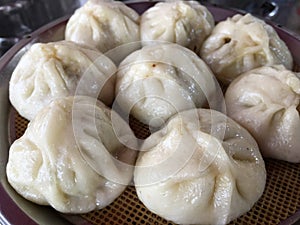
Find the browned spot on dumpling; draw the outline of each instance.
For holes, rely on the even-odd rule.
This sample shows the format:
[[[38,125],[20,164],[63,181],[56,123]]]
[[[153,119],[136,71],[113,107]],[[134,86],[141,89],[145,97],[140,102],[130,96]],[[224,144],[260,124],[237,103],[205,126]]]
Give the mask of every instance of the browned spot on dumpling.
[[[227,37],[225,38],[224,39],[224,44],[230,43],[231,42],[231,38]]]

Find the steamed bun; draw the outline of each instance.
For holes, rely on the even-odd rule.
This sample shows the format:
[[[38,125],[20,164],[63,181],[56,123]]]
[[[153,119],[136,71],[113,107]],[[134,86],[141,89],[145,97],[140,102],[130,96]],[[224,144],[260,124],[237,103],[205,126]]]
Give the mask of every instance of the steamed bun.
[[[124,4],[123,2],[110,0],[89,0],[80,8],[76,10],[69,20],[66,26],[65,39],[71,41],[92,47],[97,49],[104,53],[116,47],[128,43],[140,41],[140,33],[139,24],[140,16],[135,11]]]
[[[116,81],[116,90],[115,88],[116,101],[120,106],[124,113],[131,114],[140,121],[153,127],[159,127],[171,116],[176,113],[183,110],[203,106],[208,102],[212,108],[219,105],[215,101],[218,91],[218,86],[213,75],[205,63],[194,53],[190,50],[176,44],[160,44],[156,45],[146,46],[141,49],[130,54],[119,66]]]
[[[85,95],[98,98],[108,105],[112,103],[114,96],[114,79],[112,75],[116,72],[116,66],[109,58],[97,51],[86,48],[71,42],[63,41],[58,42],[42,43],[33,44],[20,60],[13,72],[9,85],[9,98],[12,104],[20,114],[28,120],[32,120],[37,113],[53,99],[61,97],[72,96],[76,93],[81,95]]]
[[[299,115],[300,95],[300,81],[294,72],[286,69],[281,65],[267,66],[248,71],[232,82],[228,88],[225,95],[225,99],[228,115],[249,130],[256,139],[259,145],[263,156],[293,162],[300,163],[300,119]]]
[[[141,40],[143,45],[147,45],[155,43],[155,41],[163,41],[176,43],[192,50],[198,54],[201,46],[204,40],[211,32],[214,26],[214,19],[208,9],[196,1],[172,1],[168,2],[161,2],[150,8],[141,15]]]
[[[95,99],[88,97],[69,97],[55,100],[38,113],[36,117],[29,124],[23,136],[12,144],[9,151],[9,157],[6,171],[8,180],[11,185],[20,195],[33,202],[44,205],[50,205],[57,210],[64,213],[84,213],[107,206],[122,193],[132,178],[133,165],[135,158],[135,153],[121,144],[115,134],[112,126],[110,109]]]
[[[225,115],[217,111],[206,109],[195,109],[182,112],[171,118],[165,128],[153,134],[145,141],[135,167],[134,178],[138,197],[148,209],[166,219],[179,224],[225,224],[248,211],[260,197],[264,190],[266,179],[265,165],[255,141],[247,131]]]
[[[243,16],[238,14],[221,22],[213,29],[212,33],[203,44],[201,50],[201,56],[206,63],[210,66],[214,73],[222,83],[228,84],[240,74],[247,71],[264,65],[283,64],[287,69],[291,69],[293,64],[291,54],[285,43],[280,38],[274,29],[263,21],[249,14]]]

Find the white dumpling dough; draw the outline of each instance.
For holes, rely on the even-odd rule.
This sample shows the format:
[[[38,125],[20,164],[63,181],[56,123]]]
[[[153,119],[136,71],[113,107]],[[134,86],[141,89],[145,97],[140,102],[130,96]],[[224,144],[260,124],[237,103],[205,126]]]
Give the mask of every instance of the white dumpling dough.
[[[252,133],[259,145],[263,156],[293,162],[300,163],[300,119],[299,115],[300,93],[300,80],[294,72],[286,69],[281,65],[275,65],[258,68],[250,71],[242,75],[231,83],[226,92],[225,98],[228,115],[241,124]]]
[[[132,115],[144,123],[156,127],[161,126],[169,117],[178,112],[187,109],[204,106],[208,102],[211,108],[220,106],[220,104],[215,102],[218,97],[223,98],[222,94],[216,98],[218,91],[218,85],[213,74],[208,67],[195,53],[188,49],[176,44],[159,44],[142,47],[143,48],[132,53],[121,63],[118,69],[115,92],[116,101],[124,112]]]
[[[178,114],[170,119],[166,127],[149,137],[145,142],[136,164],[134,175],[134,180],[138,196],[148,209],[166,219],[179,224],[225,224],[248,211],[260,197],[264,190],[266,179],[265,165],[255,141],[247,131],[225,115],[217,111],[206,109],[193,109]]]
[[[110,118],[112,112],[100,102],[88,97],[70,97],[55,100],[38,113],[35,119],[31,121],[23,136],[12,144],[9,151],[9,157],[6,171],[8,180],[14,189],[25,198],[33,202],[44,205],[50,205],[57,210],[64,213],[84,213],[107,206],[122,193],[132,178],[133,169],[132,165],[135,159],[135,152],[128,149],[120,143],[115,135]]]
[[[280,38],[274,29],[263,21],[249,14],[243,16],[238,14],[230,18],[217,24],[213,30],[211,35],[206,39],[202,46],[200,55],[203,59],[211,68],[220,81],[226,84],[228,84],[240,74],[249,70],[266,65],[283,64],[288,69],[292,69],[293,62],[291,54],[285,43]]]
[[[170,1],[168,2],[161,2],[150,8],[141,15],[141,40],[143,45],[147,45],[156,43],[152,41],[164,41],[176,43],[195,51],[198,55],[201,46],[204,40],[211,32],[214,26],[214,18],[207,8],[203,6],[197,1]]]
[[[125,5],[123,2],[110,0],[89,0],[71,16],[66,26],[65,39],[71,41],[89,46],[97,49],[104,53],[118,46],[129,43],[140,41],[140,29],[139,27],[140,17],[137,12]]]
[[[12,104],[20,114],[28,120],[32,120],[39,111],[53,99],[60,97],[72,96],[76,94],[85,95],[98,98],[108,105],[112,103],[114,96],[114,79],[113,75],[116,71],[116,66],[108,57],[95,50],[88,49],[74,43],[63,41],[58,42],[42,43],[37,43],[31,46],[29,50],[21,58],[13,72],[9,85],[9,98]]]

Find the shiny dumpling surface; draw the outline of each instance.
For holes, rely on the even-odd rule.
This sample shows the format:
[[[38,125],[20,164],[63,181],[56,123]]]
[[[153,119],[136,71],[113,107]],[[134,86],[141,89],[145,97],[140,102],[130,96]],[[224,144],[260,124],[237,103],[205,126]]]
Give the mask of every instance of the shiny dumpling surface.
[[[134,180],[139,198],[148,209],[166,219],[179,224],[225,224],[248,211],[261,196],[265,187],[266,177],[265,165],[260,153],[256,142],[247,131],[225,115],[217,111],[206,109],[194,109],[182,112],[171,118],[166,126],[146,139],[138,158],[134,174]]]
[[[15,141],[10,147],[8,163],[6,169],[8,181],[20,195],[33,202],[44,205],[50,205],[58,211],[65,213],[84,213],[105,207],[121,194],[131,180],[133,171],[132,166],[135,159],[135,153],[121,144],[115,134],[112,126],[110,109],[94,99],[87,97],[69,97],[55,100],[42,110],[30,123],[23,136]]]
[[[140,41],[140,31],[139,27],[140,17],[135,11],[122,2],[110,0],[89,0],[80,8],[76,10],[67,23],[65,34],[65,39],[71,41],[89,46],[95,48],[104,53],[115,48],[116,47],[128,43]]]
[[[264,65],[283,64],[287,69],[291,69],[293,65],[293,60],[290,52],[285,43],[280,38],[274,29],[263,21],[249,14],[244,15],[237,14],[217,24],[213,30],[211,35],[204,42],[201,49],[201,56],[211,68],[220,81],[226,84],[228,84],[236,77],[240,74],[247,71]]]
[[[260,147],[263,156],[298,163],[300,162],[300,120],[299,116],[300,92],[300,84],[299,75],[287,69],[281,65],[267,66],[255,69],[243,74],[233,82],[228,88],[225,97],[228,115],[249,130],[256,139]]]
[[[198,54],[201,46],[204,40],[211,32],[214,26],[214,19],[213,17],[206,7],[195,1],[171,1],[167,2],[161,2],[150,8],[141,15],[141,40],[143,45],[153,44],[157,41],[163,41],[177,43],[194,51]]]
[[[12,74],[9,85],[9,98],[12,104],[20,114],[28,120],[32,120],[39,110],[50,103],[53,99],[63,97],[72,96],[76,94],[89,96],[101,99],[106,104],[111,104],[114,97],[114,82],[113,75],[116,70],[115,64],[107,57],[98,51],[83,47],[75,43],[64,41],[59,42],[39,43],[33,44],[29,49],[22,57],[15,68]]]
[[[206,64],[192,51],[177,44],[159,44],[142,47],[143,48],[134,52],[123,60],[118,69],[115,93],[116,101],[120,106],[124,113],[131,114],[144,123],[157,127],[163,124],[169,117],[178,112],[187,109],[204,106],[207,102],[212,108],[220,105],[216,103],[218,86],[214,76]]]

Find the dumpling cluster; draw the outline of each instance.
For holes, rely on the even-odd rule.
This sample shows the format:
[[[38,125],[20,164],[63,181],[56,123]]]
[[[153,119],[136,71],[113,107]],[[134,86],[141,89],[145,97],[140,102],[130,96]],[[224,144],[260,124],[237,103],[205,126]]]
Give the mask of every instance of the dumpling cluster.
[[[266,65],[283,64],[288,69],[292,69],[293,63],[291,54],[285,43],[280,38],[274,29],[263,21],[249,14],[243,16],[238,14],[230,18],[217,24],[212,33],[203,43],[200,55],[209,66],[220,81],[225,84],[229,84],[231,81],[242,73],[255,68]]]
[[[7,167],[7,174],[8,180],[15,190],[27,199],[42,205],[50,205],[58,211],[66,213],[84,213],[105,207],[121,194],[131,180],[133,169],[132,165],[135,159],[135,151],[130,150],[121,144],[115,135],[111,120],[111,110],[94,98],[86,97],[69,97],[55,100],[38,113],[36,117],[29,124],[25,134],[11,145]]]
[[[299,115],[300,95],[300,80],[298,75],[280,65],[262,67],[246,72],[232,82],[227,89],[225,97],[228,115],[248,129],[258,142],[263,156],[298,163],[300,162],[300,119]]]
[[[212,15],[206,8],[196,1],[179,1],[161,2],[150,8],[140,16],[132,9],[127,6],[122,2],[109,0],[89,0],[71,16],[67,24],[65,34],[65,38],[70,41],[96,48],[101,52],[105,53],[117,47],[124,45],[135,50],[139,45],[140,40],[144,46],[159,41],[170,42],[179,44],[192,50],[198,54],[201,46],[204,40],[211,32],[214,26],[214,20]],[[132,46],[127,44],[136,43],[136,45]]]
[[[77,94],[98,98],[108,105],[112,103],[114,96],[114,85],[113,75],[116,71],[116,66],[109,58],[97,51],[92,49],[86,48],[74,43],[65,41],[42,43],[37,43],[31,46],[18,63],[12,74],[9,85],[9,97],[12,104],[22,116],[31,121],[42,108],[50,103],[54,99],[62,97],[73,96],[77,91]]]
[[[175,44],[155,44],[157,45],[146,46],[139,50],[134,52],[124,59],[119,67],[116,80],[116,101],[126,115],[132,114],[136,118],[144,123],[153,127],[160,127],[170,117],[176,113],[188,109],[202,107],[209,102],[211,107],[218,107],[214,99],[218,92],[218,86],[214,76],[206,65],[198,56],[188,49]]]
[[[141,16],[122,2],[109,0],[89,0],[72,15],[66,26],[65,41],[34,44],[21,59],[12,75],[9,88],[10,101],[20,114],[31,121],[23,136],[11,145],[7,167],[8,180],[15,190],[27,199],[42,205],[50,205],[62,213],[83,213],[105,207],[117,198],[130,182],[133,174],[138,196],[148,209],[164,218],[180,224],[226,224],[249,210],[263,193],[266,181],[265,165],[256,141],[259,145],[264,156],[300,163],[299,146],[300,123],[299,118],[300,82],[296,75],[289,70],[292,66],[292,57],[287,47],[271,26],[250,15],[236,15],[214,26],[214,19],[207,9],[195,1],[170,1],[158,3],[144,12]],[[130,115],[157,131],[145,140],[137,140],[126,121]],[[225,95],[228,114],[234,121],[224,114],[224,95],[215,77],[222,83],[223,88],[232,81]],[[141,151],[135,165],[136,153],[131,146]],[[269,66],[275,64],[284,64],[280,66]]]
[[[176,43],[192,50],[198,54],[201,46],[206,37],[210,34],[214,26],[214,19],[213,17],[206,7],[202,6],[198,1],[171,1],[169,2],[160,2],[143,13],[141,17],[141,39],[143,46],[153,44],[157,41],[162,41]]]
[[[130,8],[122,2],[109,0],[89,0],[72,15],[67,24],[65,34],[66,41],[67,40],[95,48],[104,53],[121,45],[132,42],[136,42],[140,40],[140,29],[139,27],[140,17],[137,12]]]
[[[146,139],[138,158],[134,173],[134,179],[139,199],[153,212],[167,219],[179,224],[225,224],[249,210],[262,194],[265,186],[266,178],[265,165],[255,141],[247,131],[222,113],[207,109],[193,109],[178,114],[169,120],[165,128]]]

